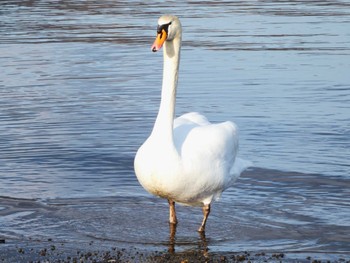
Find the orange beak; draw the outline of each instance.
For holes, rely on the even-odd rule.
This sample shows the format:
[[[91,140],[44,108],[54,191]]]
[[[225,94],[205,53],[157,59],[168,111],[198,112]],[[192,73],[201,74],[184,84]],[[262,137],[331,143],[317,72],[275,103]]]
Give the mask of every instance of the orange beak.
[[[162,31],[159,33],[158,33],[156,38],[152,46],[151,50],[154,52],[158,51],[159,50],[160,50],[164,43],[167,38],[167,34],[165,30],[163,28]]]

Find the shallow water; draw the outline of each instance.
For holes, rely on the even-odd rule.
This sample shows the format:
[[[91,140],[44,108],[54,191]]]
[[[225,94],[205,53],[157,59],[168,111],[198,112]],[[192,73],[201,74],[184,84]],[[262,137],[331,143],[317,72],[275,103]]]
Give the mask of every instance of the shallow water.
[[[112,243],[161,249],[168,245],[167,204],[147,194],[137,182],[133,172],[133,156],[150,131],[158,108],[162,69],[162,54],[150,52],[158,16],[164,12],[180,15],[184,32],[177,106],[177,115],[189,111],[201,111],[212,121],[234,120],[240,128],[240,156],[254,162],[255,168],[247,172],[238,182],[236,188],[229,190],[213,208],[208,225],[207,241],[210,251],[269,250],[332,252],[350,251],[349,200],[350,98],[350,1],[191,1],[184,3],[154,1],[145,3],[136,1],[1,1],[0,6],[0,187],[0,235],[7,239],[52,238],[67,240],[107,240]],[[179,207],[180,226],[177,231],[176,246],[181,250],[197,247],[200,239],[195,231],[202,215],[199,209]],[[149,211],[149,216],[144,217],[143,210]]]
[[[328,178],[317,175],[309,175],[294,173],[281,173],[277,171],[262,169],[257,169],[244,175],[235,188],[227,191],[220,202],[214,204],[208,223],[205,240],[196,231],[201,220],[201,209],[178,206],[177,209],[179,221],[174,242],[168,228],[168,204],[162,200],[143,195],[90,198],[62,198],[41,202],[25,199],[1,198],[0,223],[3,228],[2,235],[7,241],[9,245],[1,245],[0,249],[10,247],[18,241],[28,241],[32,244],[38,241],[46,241],[52,239],[56,242],[68,243],[67,248],[76,244],[94,242],[99,249],[115,247],[124,248],[135,248],[144,251],[171,251],[182,252],[207,249],[211,252],[240,251],[263,251],[267,252],[282,251],[286,253],[314,253],[336,255],[349,253],[349,243],[350,225],[349,220],[350,184],[349,180]],[[135,186],[134,193],[138,190]]]

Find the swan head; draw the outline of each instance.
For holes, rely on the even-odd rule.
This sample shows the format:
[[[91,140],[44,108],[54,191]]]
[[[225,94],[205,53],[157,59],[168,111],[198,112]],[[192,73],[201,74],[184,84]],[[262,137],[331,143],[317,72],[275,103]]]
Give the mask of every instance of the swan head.
[[[180,21],[177,16],[169,15],[163,15],[158,19],[157,36],[151,48],[153,52],[160,50],[163,45],[165,41],[172,41],[177,38],[181,38],[182,29]]]

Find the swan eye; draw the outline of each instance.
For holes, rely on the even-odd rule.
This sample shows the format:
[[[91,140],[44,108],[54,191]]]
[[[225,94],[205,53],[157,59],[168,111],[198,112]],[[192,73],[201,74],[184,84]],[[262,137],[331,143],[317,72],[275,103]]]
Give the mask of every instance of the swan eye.
[[[166,34],[168,34],[168,30],[169,24],[170,26],[172,22],[168,22],[170,23],[159,25],[158,25],[157,29],[157,33],[162,35],[159,37],[162,37],[163,31],[164,30]]]

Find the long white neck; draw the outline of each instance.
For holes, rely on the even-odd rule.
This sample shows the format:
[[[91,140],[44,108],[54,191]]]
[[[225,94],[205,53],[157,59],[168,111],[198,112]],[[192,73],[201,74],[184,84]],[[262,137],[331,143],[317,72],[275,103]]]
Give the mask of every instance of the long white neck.
[[[152,132],[152,136],[157,136],[157,140],[165,142],[169,142],[173,143],[173,124],[175,112],[176,94],[177,85],[178,79],[178,73],[180,58],[181,34],[180,34],[171,41],[165,41],[163,48],[164,63],[163,68],[163,79],[162,86],[161,101],[159,110],[155,124]]]

